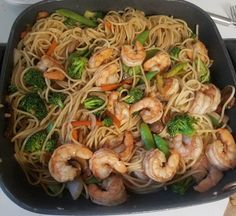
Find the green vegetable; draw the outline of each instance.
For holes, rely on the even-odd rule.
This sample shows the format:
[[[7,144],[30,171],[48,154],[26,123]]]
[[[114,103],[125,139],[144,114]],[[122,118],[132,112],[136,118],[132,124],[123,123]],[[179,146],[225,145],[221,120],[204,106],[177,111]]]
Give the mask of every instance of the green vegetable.
[[[142,89],[136,88],[132,88],[129,92],[127,96],[125,98],[124,102],[129,103],[127,104],[132,104],[140,100],[144,97],[144,91]]]
[[[103,19],[105,15],[106,14],[100,11],[94,12],[87,10],[86,10],[84,14],[84,17],[90,19],[94,21],[97,21],[97,19]]]
[[[171,120],[167,123],[167,129],[168,133],[172,136],[174,136],[178,134],[189,135],[193,135],[195,132],[194,123],[196,123],[196,120],[192,117],[186,114],[181,114],[183,115],[178,115],[176,116]]]
[[[156,145],[158,149],[164,153],[167,158],[168,158],[170,154],[169,149],[168,143],[161,137],[158,135],[154,134],[153,137]]]
[[[192,31],[190,37],[194,39],[198,36],[194,33]]]
[[[97,178],[93,176],[85,180],[85,183],[88,184],[96,184],[101,182],[101,180],[97,179]]]
[[[55,194],[59,193],[62,187],[62,184],[56,183],[57,184],[50,183],[52,184],[48,184],[47,186],[52,193]]]
[[[140,126],[141,139],[142,139],[145,145],[145,147],[148,151],[149,150],[153,148],[155,148],[155,145],[153,137],[151,131],[149,127],[146,123],[141,123]]]
[[[221,122],[218,120],[220,120],[220,116],[217,115],[219,114],[213,113],[209,114],[208,115],[208,116],[210,119],[214,128],[217,128],[221,126]]]
[[[173,47],[170,51],[169,53],[172,58],[177,59],[179,56],[179,54],[181,50],[179,47]]]
[[[64,107],[64,102],[67,96],[67,95],[61,92],[53,92],[49,94],[48,99],[49,104],[56,105],[54,106],[59,106],[62,110]]]
[[[44,77],[43,78],[43,73],[39,70],[35,68],[29,68],[25,73],[23,79],[25,85],[31,87],[35,91],[42,90],[46,88],[46,83]]]
[[[105,117],[107,118],[104,118],[102,122],[104,126],[109,127],[113,125],[113,122],[111,118],[109,117]]]
[[[145,76],[148,81],[150,81],[160,72],[158,71],[151,71],[147,73],[146,72]],[[141,81],[140,79],[140,84],[143,84],[144,83],[143,78]]]
[[[46,130],[42,130],[42,131],[37,132],[29,137],[25,144],[24,149],[25,152],[29,152],[31,153],[36,152],[42,150],[43,144],[47,136],[47,134]],[[58,138],[58,135],[54,134],[52,136],[47,142],[45,146],[45,151],[48,152],[53,152],[54,148],[55,149]]]
[[[78,25],[78,22],[77,21],[73,19],[67,18],[64,22],[65,25],[67,26],[74,27]]]
[[[146,56],[145,60],[149,59],[155,56],[159,50],[158,48],[154,48],[146,51]]]
[[[148,39],[150,31],[146,30],[142,32],[136,37],[135,42],[138,41],[143,45],[144,45],[145,41]]]
[[[15,85],[9,85],[8,87],[8,91],[11,95],[12,94],[16,92],[17,92],[18,89],[17,88]]]
[[[40,97],[38,94],[34,93],[31,93],[27,94],[20,100],[18,108],[21,110],[25,111],[33,115],[39,119],[40,120],[41,120],[46,117],[48,112],[47,109],[47,108],[44,102]]]
[[[70,55],[68,59],[68,63],[67,72],[70,77],[74,79],[79,79],[81,78],[86,66],[88,59],[79,55],[82,54],[77,52],[77,51]]]
[[[175,76],[177,76],[183,73],[183,71],[188,64],[187,62],[183,62],[181,63],[176,64],[173,68],[171,68],[165,75],[165,77],[169,78]]]
[[[130,67],[124,64],[122,64],[123,71],[129,76],[127,77],[137,75],[141,73],[141,69],[140,66]]]
[[[200,58],[198,58],[197,61],[197,66],[200,77],[199,78],[201,83],[208,83],[210,80],[210,72],[207,66],[202,62]]]
[[[186,178],[175,183],[171,185],[171,190],[175,193],[179,194],[180,195],[184,195],[187,191],[195,182],[192,176],[190,176]]]
[[[98,108],[102,106],[105,102],[104,100],[96,96],[91,96],[93,97],[87,97],[89,98],[85,99],[84,103],[84,107],[89,110],[93,110]]]
[[[96,27],[97,25],[97,23],[96,22],[85,17],[79,14],[67,9],[59,9],[55,11],[62,16],[64,16],[64,17],[72,19],[80,23],[81,24],[82,24],[89,27]]]

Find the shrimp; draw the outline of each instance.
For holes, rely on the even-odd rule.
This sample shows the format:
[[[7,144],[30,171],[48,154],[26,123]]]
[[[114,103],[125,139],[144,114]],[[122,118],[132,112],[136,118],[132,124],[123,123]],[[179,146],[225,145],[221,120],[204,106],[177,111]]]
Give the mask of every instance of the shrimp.
[[[109,140],[110,141],[106,143],[105,146],[109,148],[109,147],[118,154],[121,160],[124,161],[128,161],[132,155],[132,154],[134,147],[134,141],[132,133],[128,131],[126,131],[124,136],[119,136],[116,138]]]
[[[212,84],[208,84],[210,85],[204,85],[196,94],[191,106],[190,105],[189,111],[190,113],[197,114],[204,114],[209,113],[215,111],[220,103],[221,99],[221,95],[219,89],[215,86]]]
[[[160,51],[153,57],[149,59],[145,62],[143,66],[145,71],[155,71],[157,70],[161,72],[165,72],[169,68],[171,64],[171,60],[169,56],[166,52]]]
[[[89,59],[88,64],[89,68],[93,69],[96,68],[97,68],[103,64],[109,62],[111,60],[113,53],[114,50],[111,48],[105,48],[101,50],[100,50],[92,55],[93,56]]]
[[[97,72],[99,73],[95,83],[97,87],[98,86],[102,86],[102,85],[118,83],[119,81],[118,69],[119,69],[117,65],[118,64],[112,63],[114,64],[111,64],[103,69],[104,70]]]
[[[130,45],[125,45],[122,47],[121,54],[121,58],[123,63],[128,66],[131,67],[137,66],[142,64],[146,56],[146,53],[142,44],[138,41],[136,41],[134,50]]]
[[[142,110],[140,113],[141,118],[142,116],[143,121],[149,124],[151,124],[157,121],[162,117],[163,111],[163,106],[161,102],[156,98],[152,97],[147,97],[139,101],[134,104],[132,104],[130,108],[130,112],[131,114],[138,111]]]
[[[57,67],[63,69],[62,65],[54,59],[51,57],[47,55],[43,55],[40,60],[37,64],[37,66],[41,71],[45,71],[49,68],[53,67]]]
[[[199,192],[204,192],[210,189],[216,185],[222,178],[223,177],[223,173],[209,164],[209,163],[206,156],[204,155],[202,155],[197,163],[193,165],[192,170],[194,171],[196,170],[201,171],[194,174],[193,175],[194,179],[199,183],[195,186],[194,185],[194,190],[198,191]]]
[[[36,20],[41,20],[39,19],[47,18],[49,15],[50,14],[46,11],[39,11],[37,15]]]
[[[178,169],[180,158],[179,154],[174,152],[169,156],[168,161],[166,158],[164,154],[164,153],[157,149],[155,149],[147,152],[143,161],[143,165],[144,171],[147,176],[153,180],[161,183],[166,182],[172,179],[176,173]]]
[[[218,169],[224,171],[229,169],[233,169],[236,165],[236,145],[233,137],[231,133],[227,129],[223,128],[222,128],[217,131],[216,136],[217,134],[217,140],[207,146],[206,153],[208,159],[211,164]]]
[[[201,41],[196,41],[193,43],[189,43],[187,44],[187,48],[191,49],[188,52],[187,50],[187,55],[190,60],[194,60],[198,54],[199,56],[200,54],[200,59],[205,62],[206,60],[206,56],[208,55],[208,51],[205,46]]]
[[[101,190],[96,184],[92,184],[88,185],[88,192],[91,200],[95,203],[100,205],[109,206],[115,206],[124,203],[127,199],[127,195],[123,181],[122,177],[115,175],[113,175],[103,181],[102,183]]]
[[[169,100],[170,97],[178,92],[180,87],[179,84],[179,80],[175,78],[166,78],[168,79],[164,79],[164,84],[162,88],[160,88],[157,97],[161,99],[159,100]]]
[[[129,105],[123,102],[119,101],[118,100],[119,96],[119,92],[115,91],[114,91],[109,94],[108,101],[107,109],[110,113],[114,114],[119,121],[123,124],[129,120],[130,116],[130,114]]]
[[[109,149],[105,148],[101,148],[95,152],[89,162],[89,165],[92,172],[94,176],[100,179],[104,179],[108,177],[111,173],[113,170],[113,169],[120,173],[124,174],[127,170],[127,169],[123,162],[119,160],[119,156],[113,151]]]
[[[185,136],[181,134],[177,134],[173,139],[171,143],[171,145],[186,161],[193,160],[197,160],[200,156],[203,150],[203,142],[201,137],[199,136],[195,136],[191,137]]]
[[[72,181],[76,176],[80,175],[81,169],[80,165],[78,164],[74,167],[68,163],[71,160],[77,160],[77,158],[84,159],[89,159],[92,157],[93,153],[87,148],[81,146],[77,144],[64,144],[57,148],[53,153],[50,159],[48,167],[49,167],[49,171],[51,175],[55,180],[59,182],[63,182]]]

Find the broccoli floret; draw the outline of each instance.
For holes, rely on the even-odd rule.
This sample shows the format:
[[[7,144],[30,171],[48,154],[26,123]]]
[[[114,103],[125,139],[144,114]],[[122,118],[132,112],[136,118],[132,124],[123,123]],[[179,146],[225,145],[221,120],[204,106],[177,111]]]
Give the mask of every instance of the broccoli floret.
[[[8,88],[8,92],[11,94],[15,93],[18,89],[17,88],[15,85],[9,85]]]
[[[79,79],[81,78],[86,66],[88,59],[85,57],[79,55],[78,52],[75,52],[71,54],[68,59],[68,63],[67,72],[70,77],[74,79]]]
[[[141,68],[138,64],[138,66],[130,67],[124,64],[122,64],[122,68],[125,74],[125,76],[129,77],[132,76],[137,75],[141,73]]]
[[[124,101],[125,102],[129,104],[132,104],[142,99],[144,95],[144,91],[142,89],[136,88],[134,88],[130,90],[128,95],[127,96]]]
[[[50,93],[48,98],[49,104],[56,105],[54,106],[59,106],[61,109],[64,108],[64,102],[67,96],[67,95],[61,92],[53,92],[51,93]]]
[[[94,21],[97,21],[97,19],[103,19],[105,17],[105,13],[100,11],[94,12],[87,10],[86,10],[84,14],[84,18],[85,17]]]
[[[40,97],[38,94],[34,93],[28,93],[30,94],[26,94],[20,101],[18,107],[20,110],[25,111],[33,115],[39,119],[40,120],[41,120],[46,117],[48,113],[47,108],[44,102]]]
[[[102,122],[104,126],[109,127],[114,124],[113,123],[113,122],[111,118],[109,117],[105,117],[107,118],[104,118]]]
[[[46,84],[45,80],[41,71],[35,68],[29,68],[25,73],[23,78],[24,82],[25,85],[31,87],[35,91],[42,90],[46,88]]]
[[[47,132],[44,130],[37,132],[30,137],[29,138],[26,142],[25,144],[24,151],[29,152],[31,153],[36,152],[41,150],[44,142],[47,136]],[[45,146],[45,151],[50,152],[52,152],[55,148],[58,139],[58,135],[54,134],[52,136],[47,142]]]
[[[178,115],[176,116],[171,120],[167,123],[167,129],[168,133],[172,136],[175,136],[177,134],[189,135],[193,135],[195,131],[194,125],[196,122],[196,120],[192,117],[186,114],[181,114],[183,115]]]
[[[84,103],[84,107],[89,110],[93,110],[98,108],[102,106],[105,102],[104,100],[96,96],[91,96],[93,97],[87,97],[89,98],[85,99]]]

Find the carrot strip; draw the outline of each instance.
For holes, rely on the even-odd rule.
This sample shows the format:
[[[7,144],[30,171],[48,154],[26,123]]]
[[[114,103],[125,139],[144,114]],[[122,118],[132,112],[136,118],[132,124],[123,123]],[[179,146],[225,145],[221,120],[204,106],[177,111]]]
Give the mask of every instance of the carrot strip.
[[[71,122],[71,123],[73,127],[86,126],[91,126],[91,121],[87,121],[85,120],[83,121],[75,121]],[[102,122],[100,121],[96,121],[96,126],[102,126]]]
[[[49,48],[48,49],[46,54],[49,56],[51,56],[52,55],[54,51],[57,46],[57,44],[55,40],[53,40]]]
[[[72,136],[74,139],[78,141],[78,131],[77,130],[73,130],[72,132]]]
[[[107,116],[111,118],[113,123],[118,127],[122,126],[121,125],[121,123],[119,119],[112,113],[108,111],[106,111]]]

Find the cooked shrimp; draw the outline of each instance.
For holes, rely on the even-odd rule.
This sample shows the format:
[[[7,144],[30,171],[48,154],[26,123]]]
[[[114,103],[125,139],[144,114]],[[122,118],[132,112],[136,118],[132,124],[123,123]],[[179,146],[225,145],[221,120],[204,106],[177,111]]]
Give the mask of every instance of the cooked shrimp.
[[[147,152],[143,161],[143,166],[145,173],[147,176],[155,181],[160,182],[166,182],[172,179],[176,173],[178,169],[180,158],[179,154],[174,152],[169,156],[168,161],[166,158],[164,154],[164,153],[157,149],[155,149]]]
[[[123,63],[128,66],[131,67],[137,66],[142,64],[146,56],[146,53],[142,44],[138,41],[136,41],[134,49],[129,45],[125,45],[122,47],[121,54],[121,58]]]
[[[119,69],[117,65],[117,64],[113,63],[115,64],[111,64],[103,69],[102,71],[97,72],[99,76],[97,77],[96,82],[95,81],[96,86],[102,86],[102,85],[118,83],[119,81],[118,69]]]
[[[119,92],[114,91],[109,94],[108,101],[107,110],[116,116],[117,119],[123,124],[129,120],[130,116],[130,114],[129,105],[125,103],[118,100],[119,98]]]
[[[123,179],[119,176],[111,175],[113,176],[111,176],[103,181],[102,184],[101,188],[95,184],[90,184],[88,187],[88,191],[90,198],[92,201],[93,202],[100,205],[109,206],[113,206],[118,205],[123,203],[127,200],[127,196],[124,184],[123,183]]]
[[[57,148],[53,153],[50,159],[48,167],[51,175],[55,180],[59,182],[63,182],[72,181],[76,176],[80,175],[81,168],[78,164],[76,167],[74,167],[68,163],[71,160],[77,160],[77,158],[85,159],[89,159],[92,157],[93,153],[87,148],[81,146],[77,144],[64,144]]]
[[[197,160],[201,154],[203,149],[203,142],[201,137],[199,136],[195,136],[189,137],[181,134],[177,134],[173,139],[171,143],[171,145],[181,156],[183,158],[187,161],[192,160]]]
[[[204,114],[212,112],[216,110],[221,100],[221,96],[220,92],[218,88],[212,84],[208,84],[210,85],[206,85],[200,89],[201,90],[197,92],[191,106],[190,107],[189,112],[195,114]]]
[[[233,169],[236,165],[236,145],[234,139],[232,135],[227,129],[223,128],[222,128],[217,131],[216,136],[217,134],[217,140],[207,146],[206,153],[208,159],[211,164],[218,169],[224,171],[229,169]]]
[[[122,161],[126,161],[129,160],[132,154],[134,147],[134,141],[132,133],[128,131],[126,131],[124,136],[119,136],[116,138],[110,140],[103,146],[106,147],[107,147],[111,149],[117,153]]]
[[[192,42],[187,44],[187,48],[192,49],[188,51],[187,50],[187,55],[190,60],[194,60],[196,57],[196,56],[200,55],[200,57],[202,61],[206,61],[206,57],[204,57],[208,55],[208,51],[205,46],[201,41],[194,41],[196,42]]]
[[[140,115],[142,117],[143,121],[149,124],[151,124],[157,121],[162,117],[163,111],[163,106],[161,102],[156,98],[152,97],[147,97],[131,105],[130,110],[131,115],[132,113],[137,112],[141,110]]]
[[[37,64],[37,66],[40,70],[45,71],[49,68],[53,67],[57,67],[62,69],[63,68],[61,64],[51,57],[47,55],[43,55],[40,60]]]
[[[195,170],[201,171],[194,174],[193,175],[194,179],[196,180],[198,184],[195,186],[194,187],[195,190],[199,192],[204,192],[210,189],[216,185],[222,178],[223,177],[223,173],[212,166],[209,163],[205,155],[202,155],[199,160],[192,168],[193,171],[197,171]]]
[[[113,170],[113,169],[120,173],[124,173],[128,170],[127,169],[123,162],[119,160],[119,156],[113,151],[109,149],[103,148],[101,148],[95,152],[89,162],[89,165],[92,172],[94,176],[100,179],[104,179],[108,177],[111,173]]]
[[[49,15],[50,14],[46,11],[39,11],[37,15],[36,20],[42,19],[48,17]]]
[[[105,48],[93,54],[91,58],[89,59],[88,64],[89,68],[93,68],[91,69],[97,68],[103,64],[109,62],[111,60],[113,53],[113,49],[111,48]]]
[[[169,56],[166,52],[160,51],[155,55],[155,56],[149,59],[145,62],[143,66],[145,71],[154,71],[159,70],[161,72],[165,72],[169,68],[171,64],[171,60]]]
[[[172,95],[177,93],[179,90],[179,80],[175,78],[166,78],[168,79],[164,79],[164,84],[162,88],[158,89],[159,91],[157,97],[161,99],[162,100],[169,100],[169,99]]]
[[[44,77],[50,80],[59,80],[61,81],[65,79],[65,74],[62,72],[58,70],[53,70],[51,71],[47,71],[43,73]]]

